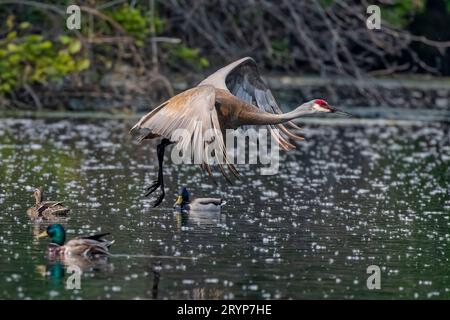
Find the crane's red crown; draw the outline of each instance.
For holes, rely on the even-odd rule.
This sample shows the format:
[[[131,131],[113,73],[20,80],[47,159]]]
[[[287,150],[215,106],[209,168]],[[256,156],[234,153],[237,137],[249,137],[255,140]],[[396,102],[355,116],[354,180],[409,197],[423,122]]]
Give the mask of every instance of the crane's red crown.
[[[322,107],[329,108],[329,106],[327,102],[325,100],[321,99],[317,99],[316,98],[315,103]]]

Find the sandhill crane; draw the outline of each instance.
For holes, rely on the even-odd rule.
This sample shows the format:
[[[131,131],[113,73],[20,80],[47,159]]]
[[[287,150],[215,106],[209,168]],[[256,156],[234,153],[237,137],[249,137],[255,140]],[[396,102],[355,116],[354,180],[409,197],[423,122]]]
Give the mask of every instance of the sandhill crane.
[[[176,129],[185,129],[192,146],[193,154],[202,157],[207,151],[207,143],[199,140],[203,132],[212,129],[218,133],[214,136],[224,154],[224,161],[231,173],[237,177],[238,173],[226,156],[224,140],[224,130],[257,125],[265,125],[282,149],[289,150],[296,147],[287,139],[304,140],[291,132],[282,124],[286,123],[290,128],[299,129],[291,120],[311,113],[335,113],[348,114],[333,108],[324,100],[320,99],[312,100],[301,105],[291,112],[282,113],[270,90],[260,76],[255,61],[249,57],[245,57],[230,64],[220,69],[202,81],[195,87],[178,94],[169,99],[141,118],[130,131],[132,133],[138,130],[142,133],[140,140],[146,139],[163,138],[157,146],[157,152],[159,167],[157,179],[147,189],[146,197],[159,188],[161,193],[154,203],[154,207],[159,205],[165,196],[163,174],[163,160],[165,148],[174,142],[184,151],[188,151],[186,141],[177,140],[172,137]],[[203,162],[202,166],[211,175],[210,165]],[[229,180],[220,162],[218,167],[225,178]]]

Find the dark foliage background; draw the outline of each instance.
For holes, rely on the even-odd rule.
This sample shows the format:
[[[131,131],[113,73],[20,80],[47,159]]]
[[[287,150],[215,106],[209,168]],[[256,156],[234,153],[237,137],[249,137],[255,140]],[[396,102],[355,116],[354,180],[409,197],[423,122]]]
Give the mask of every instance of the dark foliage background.
[[[382,1],[332,0],[254,0],[206,1],[202,0],[88,1],[77,2],[81,9],[81,30],[69,30],[65,27],[67,16],[66,9],[73,1],[2,1],[0,4],[0,106],[5,108],[98,109],[117,109],[147,107],[189,85],[193,85],[208,73],[233,60],[245,56],[253,56],[266,75],[308,76],[313,75],[326,79],[341,77],[354,79],[351,97],[358,95],[363,98],[362,104],[384,103],[392,105],[392,94],[361,83],[379,76],[418,75],[450,75],[450,0],[386,0]],[[380,30],[370,30],[366,27],[367,7],[373,3],[381,7],[382,26]],[[327,83],[326,93],[338,101],[340,88]],[[318,93],[310,87],[302,92],[304,98]]]

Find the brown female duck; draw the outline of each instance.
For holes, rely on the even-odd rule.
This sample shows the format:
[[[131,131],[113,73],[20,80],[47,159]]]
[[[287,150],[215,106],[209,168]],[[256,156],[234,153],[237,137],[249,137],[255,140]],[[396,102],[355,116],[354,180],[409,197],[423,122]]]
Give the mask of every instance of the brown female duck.
[[[59,217],[64,216],[71,210],[63,206],[62,202],[52,201],[44,201],[43,192],[41,188],[37,188],[34,192],[34,197],[36,202],[35,206],[31,207],[27,211],[28,216],[33,219],[49,220],[53,220]]]

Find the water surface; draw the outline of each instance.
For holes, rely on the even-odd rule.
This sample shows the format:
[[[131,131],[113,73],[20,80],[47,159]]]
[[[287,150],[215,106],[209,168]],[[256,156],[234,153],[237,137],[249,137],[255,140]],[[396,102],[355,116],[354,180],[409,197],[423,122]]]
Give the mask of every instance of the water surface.
[[[242,180],[231,186],[220,178],[215,186],[197,166],[165,165],[166,199],[159,208],[152,208],[152,199],[143,197],[144,187],[154,180],[157,167],[154,143],[136,144],[128,134],[130,123],[118,120],[60,120],[0,119],[0,298],[5,299],[233,299],[299,299],[322,298],[355,299],[431,298],[450,299],[450,168],[450,132],[448,124],[436,122],[379,122],[374,124],[333,122],[320,124],[307,124],[304,133],[307,138],[296,150],[282,154],[279,175],[261,176],[257,166],[241,166]],[[69,220],[62,222],[70,237],[97,232],[110,232],[115,240],[108,263],[100,265],[81,264],[83,271],[80,290],[69,290],[64,287],[69,275],[65,265],[51,264],[44,257],[47,240],[36,241],[33,235],[45,229],[46,224],[30,222],[25,210],[33,204],[32,189],[42,185],[50,199],[64,201],[72,210]],[[177,191],[182,184],[187,185],[193,196],[222,196],[229,202],[219,215],[181,215],[171,210]],[[381,290],[368,290],[366,284],[368,265],[381,267]]]

